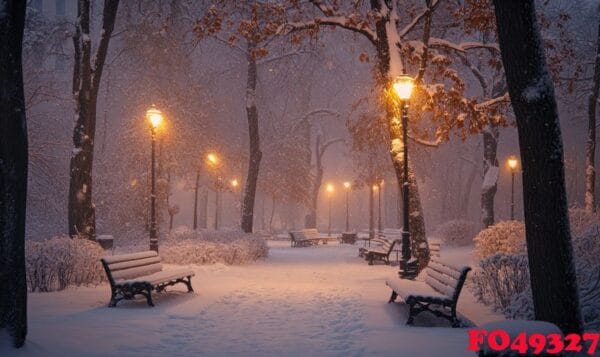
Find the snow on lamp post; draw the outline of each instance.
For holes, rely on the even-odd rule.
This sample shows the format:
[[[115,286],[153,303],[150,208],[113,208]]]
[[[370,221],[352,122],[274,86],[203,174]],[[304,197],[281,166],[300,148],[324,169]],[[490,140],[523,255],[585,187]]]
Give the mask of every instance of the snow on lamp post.
[[[514,194],[515,178],[515,174],[517,170],[519,162],[517,158],[514,156],[510,156],[507,160],[507,165],[511,173],[511,194],[510,215],[510,219],[514,221]]]
[[[345,231],[348,232],[349,232],[349,192],[351,187],[351,183],[347,181],[343,183],[345,190],[345,202],[346,214]]]
[[[331,220],[332,202],[332,198],[334,190],[334,188],[333,184],[328,184],[326,188],[326,190],[328,194],[328,236],[331,236]]]
[[[402,258],[400,262],[400,277],[409,279],[413,279],[416,275],[417,271],[417,260],[411,261],[410,235],[409,226],[409,185],[407,129],[408,123],[408,106],[414,85],[414,81],[412,77],[405,75],[397,77],[393,84],[394,91],[400,103],[401,111],[401,116],[403,151],[403,181],[402,185],[403,205],[403,220],[402,243]]]
[[[156,190],[155,167],[155,159],[156,133],[163,121],[163,113],[153,105],[146,113],[146,117],[150,125],[151,131],[151,202],[150,213],[151,211],[150,230],[150,250],[158,251],[158,238],[157,233],[156,210]]]
[[[218,171],[220,163],[219,158],[216,153],[209,153],[206,158],[208,166],[214,171],[215,179],[215,207],[214,230],[218,230],[220,217],[219,216],[220,196],[220,192],[221,178]]]

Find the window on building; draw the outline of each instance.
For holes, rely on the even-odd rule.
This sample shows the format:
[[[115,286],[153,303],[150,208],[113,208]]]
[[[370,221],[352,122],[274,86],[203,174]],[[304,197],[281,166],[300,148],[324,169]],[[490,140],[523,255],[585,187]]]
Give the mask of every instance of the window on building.
[[[65,16],[66,14],[66,7],[65,0],[56,0],[55,4],[56,6],[56,16]]]

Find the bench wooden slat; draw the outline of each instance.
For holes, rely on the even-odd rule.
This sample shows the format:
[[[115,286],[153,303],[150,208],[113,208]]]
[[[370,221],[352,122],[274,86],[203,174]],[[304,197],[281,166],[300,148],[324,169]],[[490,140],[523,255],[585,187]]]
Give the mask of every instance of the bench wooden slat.
[[[439,272],[429,267],[425,269],[427,276],[429,276],[454,289],[456,288],[457,280],[458,279],[453,278],[453,277],[442,274]]]
[[[162,262],[159,256],[155,256],[153,257],[147,258],[128,261],[124,261],[116,263],[109,264],[111,271],[115,272],[121,270],[135,267],[148,265]]]
[[[451,321],[453,327],[457,327],[460,323],[456,316],[456,305],[467,275],[471,268],[467,266],[457,268],[439,260],[432,259],[424,272],[424,279],[420,276],[423,281],[410,282],[405,280],[401,281],[388,279],[386,283],[392,290],[392,295],[388,302],[393,302],[399,295],[410,307],[407,324],[412,324],[415,315],[423,311],[430,311],[437,316],[445,317]],[[446,314],[443,310],[433,309],[428,306],[431,304],[437,305],[450,310],[450,314]],[[427,294],[427,289],[431,290]]]
[[[442,294],[443,294],[450,298],[453,296],[454,292],[455,289],[449,286],[442,283],[430,275],[426,275],[428,276],[425,279],[426,283]]]
[[[461,272],[458,270],[448,265],[443,265],[441,264],[437,261],[432,259],[429,264],[428,266],[433,269],[438,271],[439,272],[447,275],[452,277],[456,279],[459,279]]]
[[[155,256],[159,256],[158,255],[155,251],[145,251],[147,252],[142,252],[126,254],[110,256],[106,256],[102,258],[107,264],[111,264],[126,261],[141,259],[147,258]]]
[[[153,264],[147,265],[130,268],[116,271],[112,273],[112,277],[116,280],[136,278],[141,276],[148,275],[158,272],[162,270],[162,263],[155,263]]]

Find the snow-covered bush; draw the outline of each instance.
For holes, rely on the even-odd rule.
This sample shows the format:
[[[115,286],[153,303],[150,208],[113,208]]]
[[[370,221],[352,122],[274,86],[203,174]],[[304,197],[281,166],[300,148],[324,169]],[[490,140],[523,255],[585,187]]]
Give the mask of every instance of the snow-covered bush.
[[[100,260],[105,253],[103,249],[96,243],[85,239],[77,238],[72,239],[66,236],[62,236],[38,241],[27,240],[25,246],[27,280],[28,288],[32,292],[36,291],[45,292],[62,290],[71,285],[79,286],[100,283],[106,278]]]
[[[584,320],[588,329],[596,329],[600,328],[600,227],[596,226],[592,226],[585,232],[579,235],[573,235],[573,247],[575,259],[578,284],[580,295],[580,303]],[[528,281],[526,289],[513,297],[509,305],[503,310],[506,317],[514,319],[532,319],[534,316],[531,288]]]
[[[268,256],[268,247],[265,240],[261,237],[253,234],[248,234],[234,230],[212,231],[195,231],[185,227],[181,227],[172,231],[168,236],[166,241],[160,248],[160,255],[165,263],[182,264],[205,264],[222,263],[230,265],[236,265],[251,262]]]
[[[474,271],[471,278],[471,286],[475,296],[478,300],[490,305],[497,310],[503,311],[511,302],[512,297],[522,292],[528,287],[530,283],[527,256],[523,254],[514,255],[501,253],[490,256],[480,261],[479,268]]]
[[[479,224],[465,220],[451,220],[439,225],[436,229],[433,236],[440,239],[445,245],[452,246],[465,246],[473,244],[473,239],[479,231]]]
[[[569,209],[569,213],[571,233],[574,236],[578,236],[589,230],[592,226],[600,226],[600,213],[594,212],[589,212],[582,208],[574,207]]]
[[[525,252],[526,248],[525,239],[525,227],[523,223],[519,221],[502,221],[481,231],[474,239],[475,243],[475,253],[479,259],[484,259],[497,253],[518,254]]]

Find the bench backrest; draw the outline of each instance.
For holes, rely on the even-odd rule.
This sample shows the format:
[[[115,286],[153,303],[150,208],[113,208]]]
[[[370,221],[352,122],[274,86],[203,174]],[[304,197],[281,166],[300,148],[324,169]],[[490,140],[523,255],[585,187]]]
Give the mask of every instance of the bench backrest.
[[[433,289],[455,301],[457,301],[458,297],[466,279],[467,274],[472,268],[465,266],[458,268],[452,266],[437,259],[432,258],[425,270],[426,273],[425,282],[433,288]]]
[[[307,239],[314,239],[318,238],[319,234],[317,229],[315,228],[309,228],[307,229],[303,229],[302,231]]]
[[[304,231],[290,231],[289,233],[292,240],[295,241],[301,241],[306,240],[306,238],[303,232]]]
[[[160,257],[156,251],[146,251],[142,252],[128,254],[108,256],[103,257],[101,261],[105,270],[110,283],[114,285],[115,281],[125,279],[130,279],[162,271],[162,266]]]
[[[395,240],[393,240],[383,239],[384,243],[383,241],[382,247],[389,257],[397,241]]]
[[[428,242],[430,252],[430,256],[439,258],[440,256],[441,241],[437,239],[431,238],[433,239],[429,239]]]

